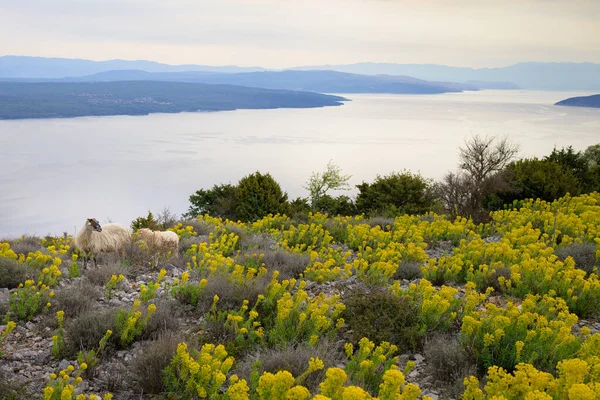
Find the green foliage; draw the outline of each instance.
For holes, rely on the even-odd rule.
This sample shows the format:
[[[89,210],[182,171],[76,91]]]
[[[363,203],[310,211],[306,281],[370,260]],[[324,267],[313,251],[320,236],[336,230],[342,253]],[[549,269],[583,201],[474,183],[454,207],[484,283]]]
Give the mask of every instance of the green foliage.
[[[145,228],[153,230],[159,230],[160,226],[158,222],[154,217],[151,211],[148,211],[147,217],[139,217],[132,221],[131,228],[135,231],[140,229]]]
[[[561,197],[568,193],[573,196],[577,195],[581,193],[581,187],[580,183],[572,171],[565,168],[560,164],[552,161],[540,160],[536,158],[524,159],[511,163],[503,173],[505,179],[516,191],[504,192],[498,192],[494,195],[504,204],[512,203],[515,200],[521,200],[531,198],[552,201]]]
[[[315,204],[314,209],[320,212],[326,213],[330,215],[336,215],[349,216],[356,215],[357,211],[356,206],[350,197],[343,195],[337,197],[333,197],[328,195],[322,195]]]
[[[345,349],[348,360],[344,369],[350,377],[351,382],[358,384],[366,389],[371,393],[376,393],[383,380],[383,376],[386,371],[394,367],[399,358],[394,356],[398,349],[395,345],[392,345],[388,342],[383,342],[378,346],[366,338],[362,338],[359,342],[359,348],[355,353],[352,344],[349,343],[345,345]]]
[[[310,192],[310,201],[313,209],[317,209],[322,206],[321,202],[323,197],[326,196],[328,191],[333,190],[350,190],[350,186],[348,182],[352,175],[342,175],[341,168],[330,160],[324,173],[317,173],[313,172],[307,183],[305,184],[304,188]]]
[[[194,218],[206,214],[217,217],[226,218],[232,220],[237,220],[236,208],[237,206],[237,187],[230,184],[223,184],[219,185],[214,185],[212,189],[200,189],[190,196],[189,200],[191,204],[187,212],[184,216],[188,218]]]
[[[418,308],[406,298],[393,295],[389,291],[382,289],[355,289],[346,292],[341,301],[346,305],[346,309],[342,315],[350,330],[349,334],[352,342],[356,343],[365,336],[376,342],[388,341],[396,345],[403,351],[417,348],[420,342],[422,333],[418,329]]]
[[[364,182],[358,185],[359,193],[356,199],[356,207],[360,213],[376,215],[394,215],[407,213],[411,214],[416,213],[424,213],[431,210],[434,206],[434,198],[430,190],[431,182],[418,174],[414,174],[408,171],[400,173],[392,173],[383,177],[378,175],[374,182],[369,184]]]
[[[287,193],[283,192],[280,186],[269,173],[263,175],[258,171],[241,179],[238,184],[237,191],[237,197],[238,203],[236,209],[238,218],[243,221],[252,221],[260,219],[270,214],[285,214],[288,210]]]
[[[142,312],[138,310],[140,303],[137,299],[130,311],[119,310],[116,317],[116,328],[119,335],[121,347],[128,347],[132,342],[144,332],[149,319],[156,309],[156,305],[150,304],[147,311],[146,316],[142,317],[143,316]]]

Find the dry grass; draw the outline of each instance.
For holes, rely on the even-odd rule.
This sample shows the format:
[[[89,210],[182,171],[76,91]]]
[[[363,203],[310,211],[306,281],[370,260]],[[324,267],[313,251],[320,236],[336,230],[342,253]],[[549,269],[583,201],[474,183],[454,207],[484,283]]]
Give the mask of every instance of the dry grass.
[[[207,236],[211,233],[213,233],[216,231],[215,226],[209,223],[195,219],[189,220],[179,221],[185,226],[193,226],[194,230],[198,236]]]

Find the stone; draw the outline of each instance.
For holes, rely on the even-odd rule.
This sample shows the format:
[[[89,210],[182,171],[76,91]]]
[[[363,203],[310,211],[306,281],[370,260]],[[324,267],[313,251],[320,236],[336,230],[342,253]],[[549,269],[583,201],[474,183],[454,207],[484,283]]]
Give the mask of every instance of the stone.
[[[59,364],[59,369],[62,370],[67,369],[69,365],[71,365],[68,360],[63,359]]]

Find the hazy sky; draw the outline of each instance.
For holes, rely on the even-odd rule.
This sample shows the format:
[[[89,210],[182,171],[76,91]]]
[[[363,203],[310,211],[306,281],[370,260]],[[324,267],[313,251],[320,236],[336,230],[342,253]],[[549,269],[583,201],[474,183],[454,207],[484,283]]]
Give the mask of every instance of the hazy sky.
[[[279,68],[298,65],[332,64],[368,61],[406,63],[435,63],[471,67],[502,66],[522,61],[547,61],[600,62],[600,0],[0,0],[0,55],[29,55],[95,59],[145,59],[174,64],[191,63],[214,65],[230,64]]]

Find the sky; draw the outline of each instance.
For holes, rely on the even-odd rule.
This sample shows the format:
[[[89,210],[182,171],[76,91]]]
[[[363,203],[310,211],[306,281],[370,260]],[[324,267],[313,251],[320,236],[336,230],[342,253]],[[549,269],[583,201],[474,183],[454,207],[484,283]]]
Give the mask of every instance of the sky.
[[[51,0],[0,0],[0,55],[22,55],[100,60],[115,59],[143,59],[175,64],[233,65],[278,68],[306,65],[341,64],[361,62],[428,63],[475,67],[499,67],[525,61],[600,62],[600,0]]]

